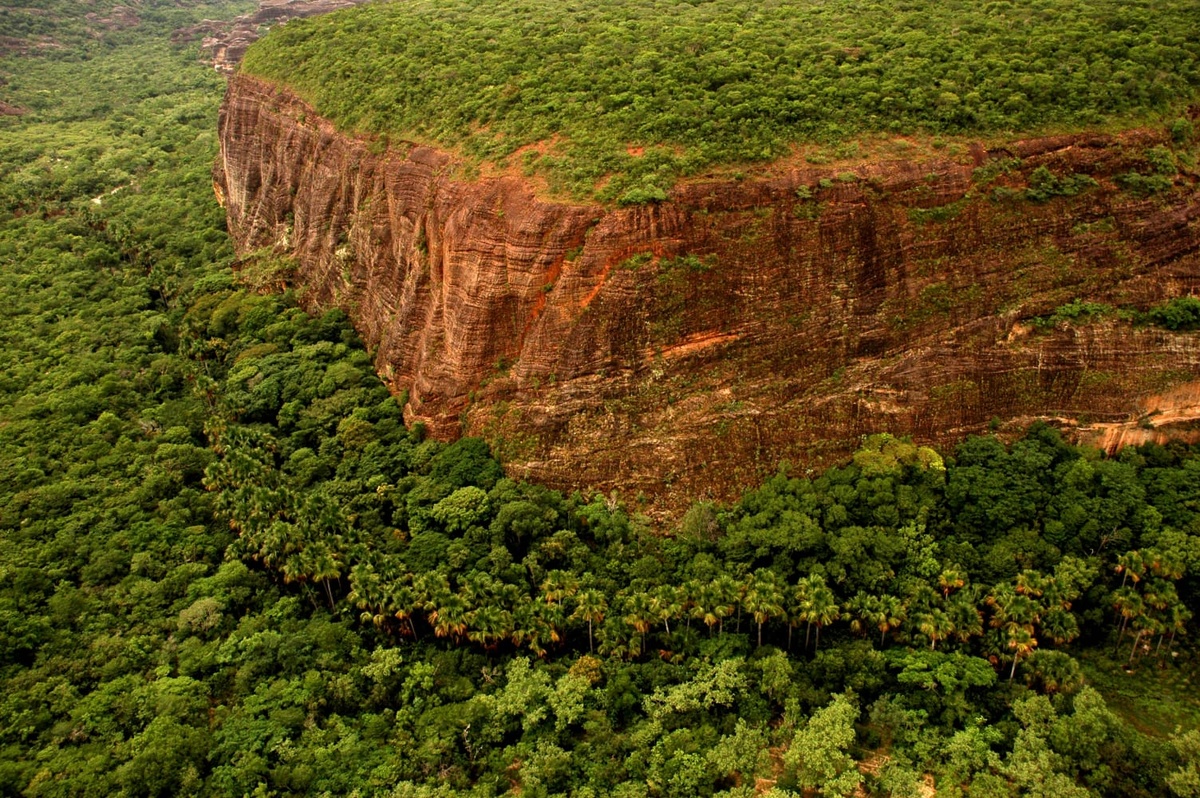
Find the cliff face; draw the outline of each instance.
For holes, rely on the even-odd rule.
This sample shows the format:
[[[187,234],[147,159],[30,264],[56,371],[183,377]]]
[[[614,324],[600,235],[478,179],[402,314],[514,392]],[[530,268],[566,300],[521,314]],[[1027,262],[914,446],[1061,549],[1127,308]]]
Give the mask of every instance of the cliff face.
[[[520,176],[460,180],[453,157],[424,147],[385,148],[340,134],[297,98],[250,78],[234,76],[220,119],[221,154],[214,177],[235,240],[243,253],[270,245],[295,255],[306,303],[346,308],[376,355],[379,370],[394,390],[408,392],[407,414],[441,437],[469,433],[488,438],[514,471],[560,487],[614,488],[666,498],[725,496],[773,471],[781,459],[812,466],[850,451],[863,433],[886,430],[940,443],[1000,422],[1050,416],[1073,421],[1153,425],[1158,410],[1175,425],[1191,423],[1192,412],[1163,406],[1200,379],[1200,335],[1131,326],[1112,317],[1044,330],[1020,322],[1078,299],[1144,307],[1200,288],[1200,195],[1190,184],[1144,199],[1116,188],[1113,176],[1142,169],[1154,134],[1049,138],[933,163],[886,161],[836,169],[779,169],[770,177],[682,184],[664,204],[615,209],[543,201]],[[1073,196],[1035,202],[1018,196],[1039,165],[1059,176],[1091,175],[1099,184]]]

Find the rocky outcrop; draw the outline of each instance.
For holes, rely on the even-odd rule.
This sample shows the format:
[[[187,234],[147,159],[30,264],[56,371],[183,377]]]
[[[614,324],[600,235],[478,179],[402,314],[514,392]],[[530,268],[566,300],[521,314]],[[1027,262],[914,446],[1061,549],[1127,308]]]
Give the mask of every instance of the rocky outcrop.
[[[303,298],[313,307],[342,306],[353,316],[390,387],[407,396],[406,415],[443,437],[467,433],[487,437],[514,471],[555,485],[643,492],[665,506],[688,497],[723,497],[773,471],[781,460],[814,466],[846,454],[864,433],[886,430],[938,443],[1015,419],[1052,416],[1088,423],[1155,421],[1151,398],[1200,379],[1200,335],[1132,325],[1114,316],[1054,326],[1027,323],[1077,298],[1139,308],[1200,289],[1200,198],[1189,176],[1152,198],[1121,191],[1113,176],[1146,169],[1145,151],[1162,141],[1151,132],[1042,139],[930,161],[884,160],[825,168],[780,165],[751,179],[694,180],[676,187],[667,203],[615,209],[547,200],[514,174],[468,179],[454,157],[422,146],[398,146],[344,136],[291,94],[249,77],[235,76],[221,114],[216,189],[227,210],[230,230],[243,254],[267,246],[295,255]],[[1023,191],[1041,165],[1061,179],[1089,175],[1097,184],[1075,183],[1078,194],[1032,202]]]
[[[248,47],[272,26],[283,24],[290,20],[315,16],[361,4],[367,0],[260,0],[258,7],[252,12],[229,21],[209,20],[176,30],[171,39],[178,43],[200,39],[206,60],[220,72],[232,73],[240,62]]]

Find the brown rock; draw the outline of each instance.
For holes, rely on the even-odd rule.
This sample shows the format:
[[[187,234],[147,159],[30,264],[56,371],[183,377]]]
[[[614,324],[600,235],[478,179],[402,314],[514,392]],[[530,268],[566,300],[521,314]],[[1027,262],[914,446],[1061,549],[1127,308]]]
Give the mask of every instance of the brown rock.
[[[243,58],[246,49],[272,26],[283,24],[292,19],[311,17],[360,4],[368,0],[260,0],[258,9],[229,21],[204,20],[200,23],[173,31],[171,39],[176,42],[185,42],[200,39],[208,60],[217,70],[231,74]]]
[[[457,180],[452,156],[419,146],[391,147],[342,135],[295,97],[249,77],[233,77],[220,120],[221,153],[214,180],[241,252],[272,246],[296,256],[304,299],[312,307],[341,306],[354,318],[392,390],[407,393],[406,415],[444,438],[466,433],[486,436],[513,472],[558,486],[643,491],[663,508],[696,497],[726,497],[774,470],[781,459],[812,466],[846,455],[865,433],[884,430],[942,444],[1000,420],[1059,417],[1092,422],[1133,422],[1151,412],[1145,402],[1200,378],[1200,335],[1134,327],[1114,319],[1041,331],[1020,323],[1078,298],[1142,307],[1200,289],[1200,203],[1192,183],[1156,199],[1139,199],[1118,190],[1111,180],[1160,137],[1144,131],[1127,137],[1078,136],[1013,144],[1002,157],[1022,154],[1021,167],[989,186],[976,185],[973,167],[993,156],[976,147],[958,161],[862,163],[851,181],[817,169],[796,169],[768,179],[696,181],[680,185],[663,204],[617,209],[544,200],[518,177]],[[995,185],[1018,191],[1039,165],[1094,176],[1100,187],[1045,203],[990,197]]]

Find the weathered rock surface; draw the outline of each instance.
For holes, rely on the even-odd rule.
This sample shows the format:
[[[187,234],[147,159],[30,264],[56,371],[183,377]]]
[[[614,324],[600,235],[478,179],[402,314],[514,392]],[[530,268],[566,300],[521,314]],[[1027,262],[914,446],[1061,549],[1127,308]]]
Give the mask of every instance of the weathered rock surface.
[[[304,299],[313,307],[341,306],[354,318],[392,389],[407,394],[406,414],[440,436],[479,434],[490,440],[514,472],[556,485],[644,492],[666,506],[689,497],[725,497],[775,469],[780,459],[815,466],[853,450],[862,434],[884,430],[942,443],[1000,422],[1037,416],[1154,427],[1155,400],[1200,388],[1200,335],[1133,326],[1113,318],[1043,330],[1022,322],[1079,298],[1139,308],[1200,289],[1200,197],[1190,176],[1155,198],[1139,198],[1116,188],[1111,177],[1143,167],[1146,148],[1162,142],[1154,133],[1062,137],[1013,144],[1001,153],[977,147],[961,161],[864,163],[848,169],[782,168],[763,178],[688,182],[662,204],[616,209],[546,201],[517,176],[461,180],[452,156],[423,147],[390,147],[342,135],[294,96],[249,77],[235,76],[221,114],[215,185],[242,253],[270,246],[295,255]],[[1059,175],[1088,174],[1100,184],[1074,197],[1035,202],[1015,196],[1039,165]],[[1006,165],[990,183],[974,170],[989,163]],[[1171,423],[1189,425],[1186,411]]]
[[[231,21],[206,20],[198,24],[176,30],[172,37],[175,42],[199,40],[208,60],[217,70],[231,74],[240,62],[247,48],[272,26],[285,23],[291,19],[310,17],[361,4],[367,0],[260,0],[259,7],[253,12],[237,17]]]

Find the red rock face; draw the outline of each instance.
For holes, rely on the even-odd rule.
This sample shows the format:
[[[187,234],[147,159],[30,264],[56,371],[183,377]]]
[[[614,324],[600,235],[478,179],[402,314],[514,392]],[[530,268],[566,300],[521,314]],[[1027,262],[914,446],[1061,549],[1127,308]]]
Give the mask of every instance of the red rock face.
[[[1042,139],[940,162],[868,162],[849,170],[796,169],[762,180],[689,182],[662,204],[617,209],[543,201],[518,177],[464,180],[453,157],[424,147],[387,148],[340,134],[295,97],[241,75],[232,79],[220,122],[221,154],[214,180],[241,252],[272,246],[296,256],[305,301],[314,307],[341,306],[353,317],[392,390],[407,393],[406,414],[438,436],[483,435],[516,473],[555,485],[643,492],[663,508],[696,497],[724,498],[774,470],[781,459],[812,467],[847,454],[865,433],[885,430],[941,444],[996,423],[1044,417],[1131,424],[1155,411],[1146,404],[1200,378],[1200,335],[1133,326],[1114,317],[1042,331],[1020,321],[1078,299],[1141,307],[1200,289],[1200,199],[1189,176],[1155,198],[1139,198],[1117,188],[1112,176],[1143,168],[1145,149],[1163,141],[1151,133]],[[1014,197],[1040,165],[1061,176],[1088,174],[1100,184],[1074,197],[1038,202]],[[1004,162],[1010,170],[989,183],[976,167]]]

